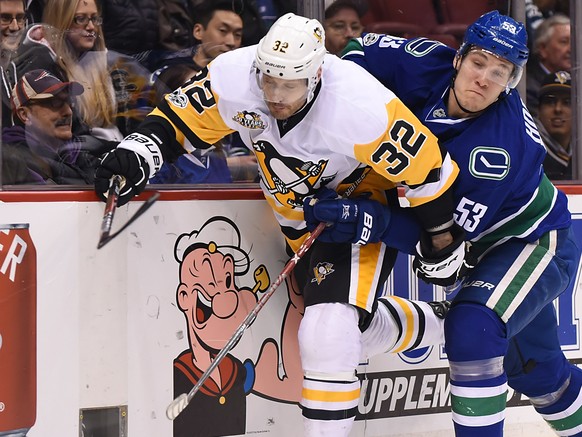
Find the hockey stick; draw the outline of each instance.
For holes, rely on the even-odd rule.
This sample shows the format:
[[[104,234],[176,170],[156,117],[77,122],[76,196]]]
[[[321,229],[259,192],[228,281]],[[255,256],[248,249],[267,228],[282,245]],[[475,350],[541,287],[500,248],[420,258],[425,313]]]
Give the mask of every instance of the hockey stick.
[[[292,271],[305,253],[309,250],[316,239],[326,227],[326,223],[322,222],[316,227],[302,244],[294,255],[286,264],[281,272],[264,295],[258,301],[255,306],[239,326],[233,335],[226,344],[214,358],[207,370],[202,374],[198,381],[188,393],[183,393],[171,402],[166,411],[168,419],[173,420],[186,408],[194,396],[223,359],[234,347],[240,339],[247,328],[251,326],[260,311],[268,301],[271,296]]]
[[[122,180],[122,176],[114,175],[111,180],[101,226],[101,230],[97,249],[101,248],[118,235],[145,212],[157,201],[160,195],[157,191],[149,198],[145,201],[135,213],[120,229],[113,233],[111,233],[111,229],[119,195]]]
[[[107,199],[102,220],[99,240],[97,248],[100,249],[108,240],[111,230],[113,219],[115,213],[117,201],[120,192],[121,176],[115,175],[111,178]]]
[[[271,285],[267,292],[259,299],[254,307],[238,327],[233,335],[215,357],[206,371],[202,374],[197,382],[187,394],[183,393],[171,402],[167,408],[166,413],[168,419],[173,420],[186,408],[194,396],[228,353],[230,352],[241,338],[245,330],[251,326],[258,314],[276,290],[292,271],[300,260],[313,244],[326,227],[327,223],[321,222],[311,233],[301,245],[291,259],[287,262],[279,275]],[[347,197],[352,194],[355,189],[365,177],[368,173],[370,169],[367,169],[351,184],[345,192],[343,196]]]

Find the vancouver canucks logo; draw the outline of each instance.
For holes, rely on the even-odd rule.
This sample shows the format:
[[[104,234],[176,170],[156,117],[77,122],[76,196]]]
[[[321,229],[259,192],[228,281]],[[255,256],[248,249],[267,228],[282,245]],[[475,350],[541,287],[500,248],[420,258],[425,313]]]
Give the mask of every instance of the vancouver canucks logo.
[[[251,129],[265,129],[266,125],[261,119],[260,115],[254,112],[243,111],[239,111],[234,117],[233,115],[233,120],[241,125],[246,128]]]
[[[508,175],[511,165],[510,155],[506,150],[502,148],[482,146],[478,146],[471,151],[469,165],[469,170],[472,176],[476,178],[494,180],[502,180]]]
[[[313,283],[321,284],[322,281],[329,275],[334,272],[333,264],[328,262],[320,262],[313,268],[314,278],[310,281]]]
[[[180,88],[167,95],[167,97],[168,101],[175,106],[176,106],[181,109],[183,109],[187,107],[188,101],[188,97],[182,92],[181,88]]]

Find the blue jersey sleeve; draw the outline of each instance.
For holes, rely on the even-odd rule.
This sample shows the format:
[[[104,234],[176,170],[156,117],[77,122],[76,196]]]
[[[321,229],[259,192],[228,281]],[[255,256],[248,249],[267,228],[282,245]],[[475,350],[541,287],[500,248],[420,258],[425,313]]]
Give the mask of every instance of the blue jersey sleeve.
[[[414,106],[423,103],[438,89],[450,82],[453,70],[452,63],[456,51],[439,42],[425,38],[406,39],[389,35],[374,34],[370,33],[351,41],[344,51],[343,58],[354,62],[363,67],[385,86],[392,91],[408,106],[414,111]]]
[[[390,222],[388,227],[381,240],[388,246],[396,249],[402,252],[410,254],[415,254],[415,247],[420,238],[422,228],[415,214],[411,208],[394,207],[390,207]]]

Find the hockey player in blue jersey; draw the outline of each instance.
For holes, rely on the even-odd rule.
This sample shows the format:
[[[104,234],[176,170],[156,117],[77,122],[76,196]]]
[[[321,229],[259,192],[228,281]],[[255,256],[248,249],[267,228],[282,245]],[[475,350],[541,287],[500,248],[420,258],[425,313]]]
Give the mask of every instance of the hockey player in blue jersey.
[[[566,198],[545,176],[542,166],[545,150],[533,120],[515,89],[528,57],[526,30],[522,24],[495,11],[482,16],[468,28],[463,44],[457,52],[439,43],[422,38],[410,40],[384,35],[368,34],[349,43],[344,57],[360,64],[396,94],[438,138],[461,168],[454,188],[456,207],[455,221],[465,229],[469,252],[463,269],[448,272],[447,263],[454,253],[430,253],[425,247],[412,217],[406,216],[406,210],[386,210],[382,218],[369,200],[357,201],[325,198],[315,203],[307,199],[305,211],[310,229],[322,220],[332,223],[320,238],[335,241],[380,241],[416,255],[413,266],[418,276],[427,282],[445,286],[461,282],[445,322],[446,349],[450,367],[452,413],[456,437],[495,437],[503,435],[504,413],[508,386],[528,396],[535,409],[560,436],[582,436],[582,370],[569,363],[560,349],[553,300],[573,284],[580,258],[580,250],[573,233]]]

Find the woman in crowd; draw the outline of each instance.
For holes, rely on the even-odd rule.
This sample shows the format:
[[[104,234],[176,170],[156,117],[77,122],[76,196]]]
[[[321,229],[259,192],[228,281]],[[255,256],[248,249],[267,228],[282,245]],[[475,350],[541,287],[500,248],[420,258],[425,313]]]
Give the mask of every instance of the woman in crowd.
[[[86,134],[105,141],[97,144],[98,152],[107,151],[111,146],[108,141],[118,142],[123,136],[115,124],[117,109],[114,89],[107,62],[107,52],[101,28],[102,20],[98,6],[94,0],[47,0],[43,15],[43,24],[33,25],[27,32],[14,61],[17,79],[23,76],[27,71],[43,68],[65,81],[75,81],[82,84],[86,91],[76,100],[74,134]]]

